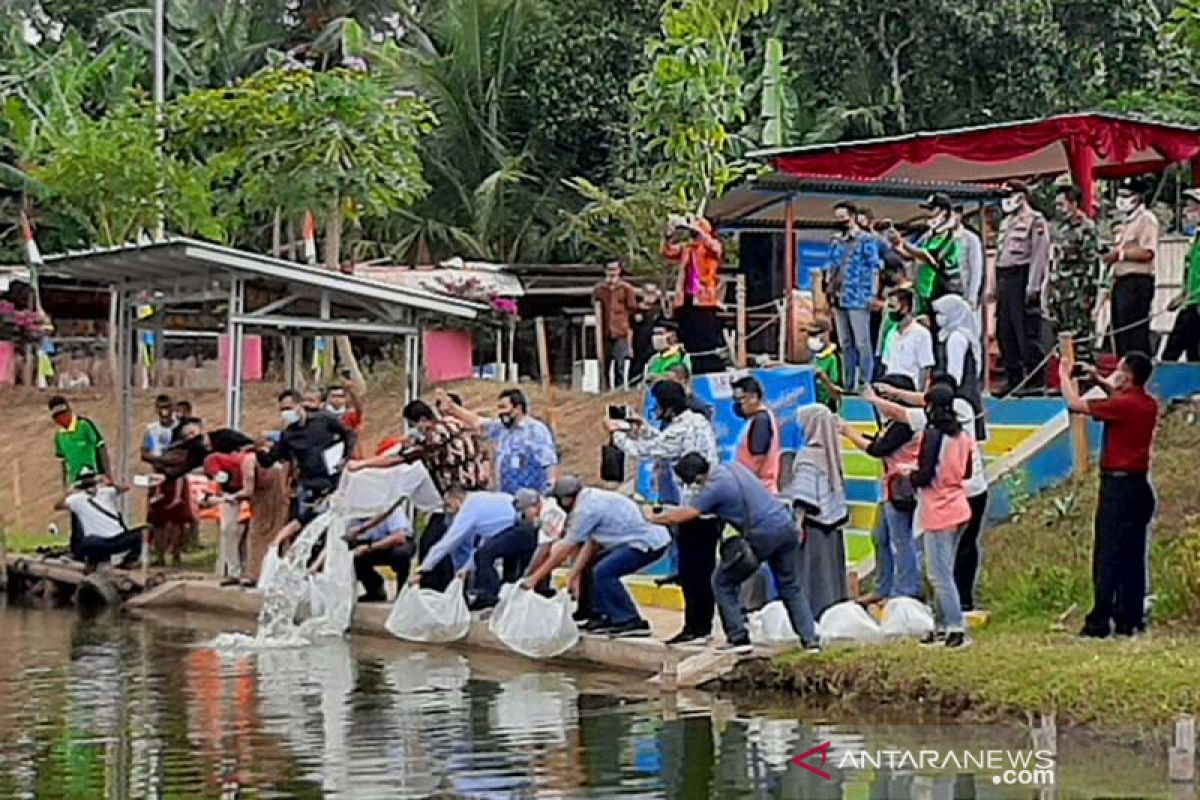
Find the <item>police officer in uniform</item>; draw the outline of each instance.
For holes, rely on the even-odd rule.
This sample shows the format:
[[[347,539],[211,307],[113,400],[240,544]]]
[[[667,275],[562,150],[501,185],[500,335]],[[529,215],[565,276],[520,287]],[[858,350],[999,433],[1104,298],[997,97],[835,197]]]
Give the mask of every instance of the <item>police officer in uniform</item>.
[[[1014,180],[1006,184],[1008,195],[1001,201],[1005,217],[1001,225],[996,268],[997,335],[1007,378],[1006,392],[1015,389],[1036,367],[1040,359],[1039,335],[1041,295],[1049,264],[1051,243],[1049,226],[1044,216],[1031,206],[1029,186],[1023,182]]]

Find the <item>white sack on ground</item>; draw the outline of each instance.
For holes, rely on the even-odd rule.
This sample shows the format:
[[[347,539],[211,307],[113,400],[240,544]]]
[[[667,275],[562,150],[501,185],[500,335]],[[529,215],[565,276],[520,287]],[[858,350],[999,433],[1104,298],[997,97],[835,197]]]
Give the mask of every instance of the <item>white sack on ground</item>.
[[[846,601],[830,607],[820,617],[820,638],[822,644],[877,644],[883,642],[883,635],[878,624],[862,606],[852,601]]]
[[[934,631],[935,621],[930,608],[920,601],[909,597],[894,597],[887,601],[882,614],[881,629],[883,634],[888,637],[922,637]]]

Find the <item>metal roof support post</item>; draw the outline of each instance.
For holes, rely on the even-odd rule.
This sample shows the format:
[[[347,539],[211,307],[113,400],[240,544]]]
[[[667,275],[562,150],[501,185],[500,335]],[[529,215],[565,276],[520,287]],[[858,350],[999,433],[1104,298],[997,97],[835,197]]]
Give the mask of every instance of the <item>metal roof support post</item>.
[[[226,336],[228,352],[226,370],[226,426],[236,430],[241,426],[243,401],[242,394],[244,325],[241,319],[244,308],[244,280],[236,275],[231,275],[229,304]]]
[[[417,398],[420,392],[420,376],[419,345],[416,334],[409,334],[404,337],[405,351],[406,403]]]
[[[784,344],[782,350],[788,360],[796,359],[794,335],[796,304],[794,294],[797,284],[797,244],[795,236],[795,209],[792,196],[789,195],[785,210],[784,247],[785,279],[785,306],[781,321],[781,338]]]
[[[133,354],[134,350],[133,333],[134,306],[130,301],[131,297],[128,290],[121,288],[114,293],[116,329],[113,333],[113,344],[117,372],[114,377],[119,394],[119,420],[116,477],[118,483],[127,483],[131,476],[133,410]]]
[[[315,378],[317,387],[321,388],[326,383],[326,379],[329,374],[326,368],[327,365],[332,366],[334,357],[332,350],[332,337],[323,336],[318,338],[321,343],[320,352],[321,356]],[[320,319],[325,320],[331,319],[331,299],[328,291],[322,291],[320,298]]]

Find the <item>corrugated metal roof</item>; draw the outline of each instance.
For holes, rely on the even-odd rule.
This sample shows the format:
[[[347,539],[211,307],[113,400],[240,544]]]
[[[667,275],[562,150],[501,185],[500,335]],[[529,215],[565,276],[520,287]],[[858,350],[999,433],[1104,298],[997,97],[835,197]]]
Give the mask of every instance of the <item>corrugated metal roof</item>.
[[[185,237],[169,237],[164,240],[57,254],[45,257],[44,273],[95,284],[141,288],[148,290],[171,290],[183,282],[219,282],[231,273],[247,279],[328,292],[334,295],[393,304],[417,310],[431,311],[461,318],[474,318],[485,306],[421,289],[392,285],[361,277],[339,273]]]

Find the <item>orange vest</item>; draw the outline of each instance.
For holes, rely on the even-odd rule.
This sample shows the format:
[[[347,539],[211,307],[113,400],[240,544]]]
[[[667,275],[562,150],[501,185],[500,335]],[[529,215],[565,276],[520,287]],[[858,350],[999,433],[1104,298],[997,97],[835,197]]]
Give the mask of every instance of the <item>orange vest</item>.
[[[772,494],[778,494],[778,484],[781,450],[779,426],[775,417],[769,408],[763,407],[771,422],[772,432],[770,445],[761,469],[757,474],[764,487]],[[738,463],[755,473],[755,462],[758,457],[751,454],[749,446],[750,431],[753,423],[753,418],[748,423],[739,445],[736,458]]]

